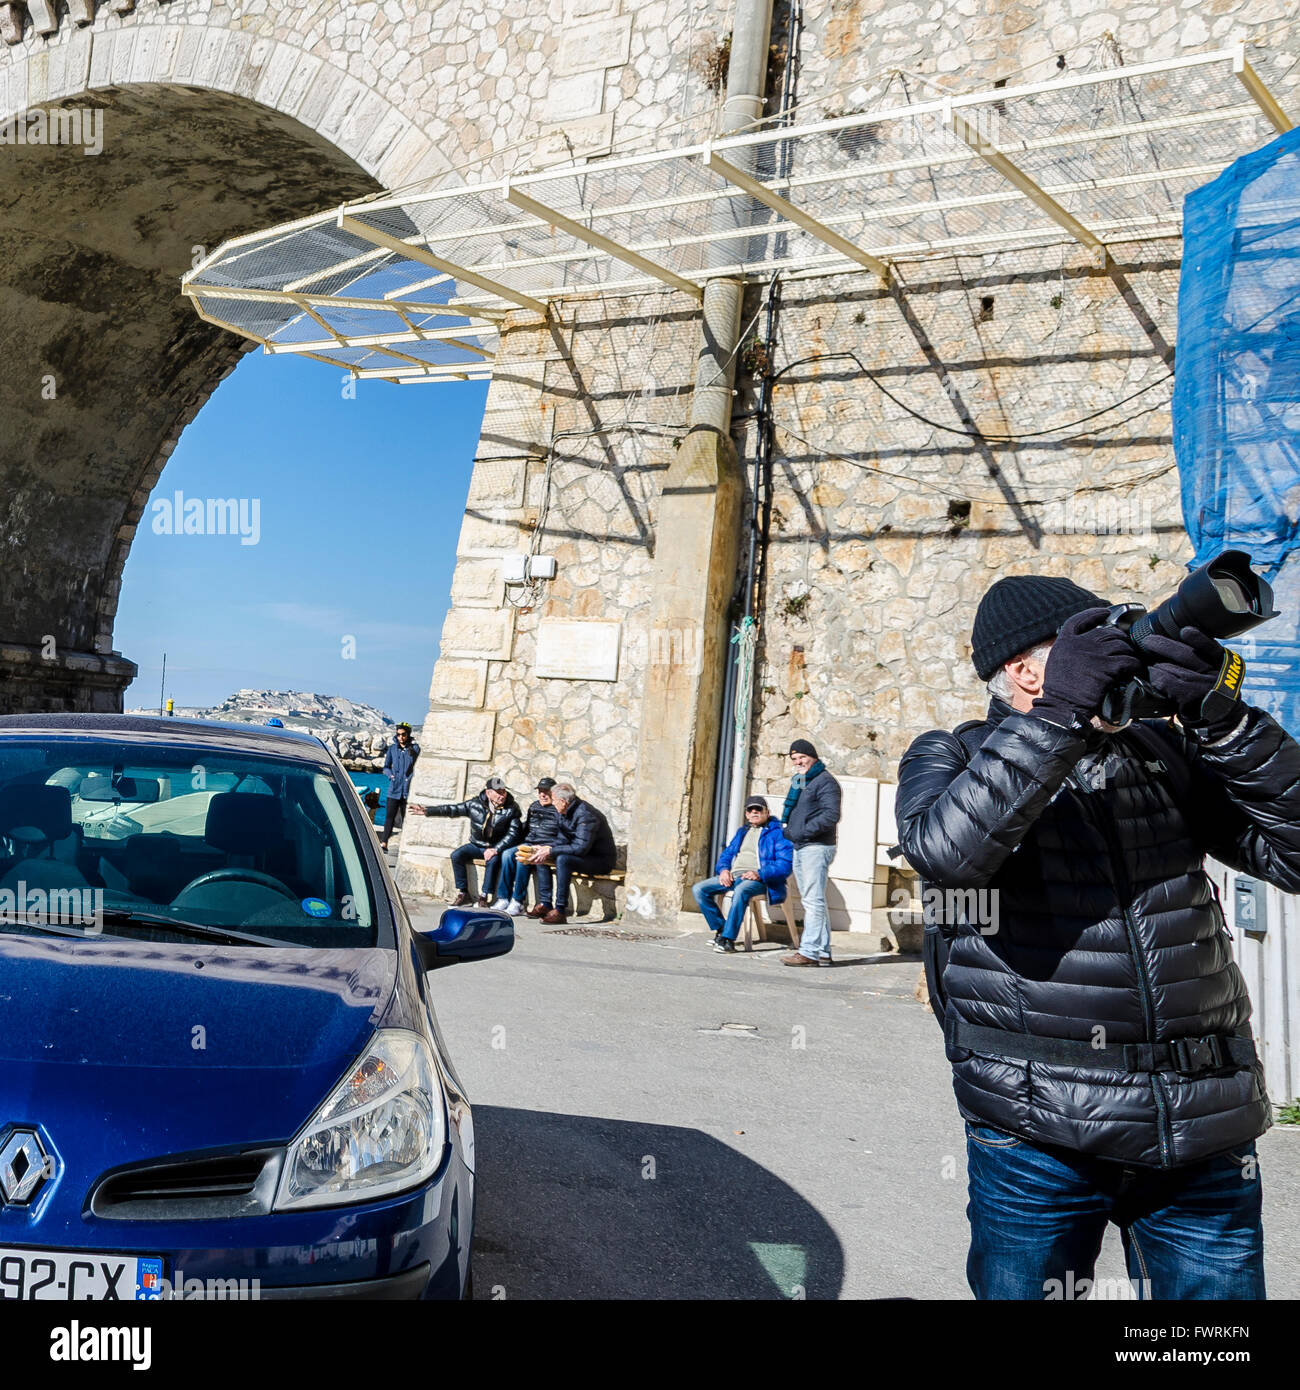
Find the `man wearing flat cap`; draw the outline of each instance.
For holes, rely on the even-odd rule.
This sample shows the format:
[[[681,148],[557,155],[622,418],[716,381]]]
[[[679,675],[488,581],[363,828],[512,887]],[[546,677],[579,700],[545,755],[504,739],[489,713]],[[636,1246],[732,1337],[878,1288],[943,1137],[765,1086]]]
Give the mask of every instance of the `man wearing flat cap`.
[[[978,1299],[1086,1298],[1107,1223],[1117,1225],[1139,1297],[1167,1300],[1263,1298],[1264,1280],[1260,1174],[1254,1143],[1272,1119],[1250,1026],[1251,1003],[1204,860],[1207,856],[1291,892],[1300,891],[1300,748],[1269,715],[1239,699],[1206,701],[1226,661],[1223,647],[1194,627],[1145,639],[1141,658],[1102,600],[1063,577],[1002,577],[980,601],[972,636],[972,660],[991,697],[986,719],[916,738],[900,763],[896,810],[901,849],[928,886],[945,890],[943,919],[925,923],[926,968],[967,1134],[971,1240],[966,1274]],[[1137,720],[1119,729],[1099,718],[1104,695],[1145,669],[1145,681],[1178,710],[1177,723]]]
[[[523,829],[521,810],[501,777],[494,776],[487,779],[484,789],[476,796],[460,803],[427,806],[411,802],[410,809],[414,814],[452,818],[469,817],[471,839],[451,852],[450,856],[457,893],[451,905],[458,907],[473,904],[468,885],[468,863],[481,859],[485,863],[477,905],[485,908],[490,906],[500,870],[503,866],[503,852],[521,841]]]
[[[765,798],[754,796],[745,803],[745,821],[718,856],[714,877],[694,884],[692,893],[713,934],[713,949],[721,954],[732,953],[750,901],[764,892],[770,905],[785,901],[787,880],[792,870],[793,847],[785,835],[781,822],[770,816]],[[733,895],[725,921],[716,901],[728,892]]]
[[[802,935],[798,950],[781,957],[785,966],[832,966],[829,919],[826,906],[826,887],[830,866],[836,852],[837,827],[841,817],[841,786],[825,767],[812,743],[800,738],[790,745],[789,756],[795,770],[783,807],[782,819],[787,837],[794,847],[793,866],[804,914]]]

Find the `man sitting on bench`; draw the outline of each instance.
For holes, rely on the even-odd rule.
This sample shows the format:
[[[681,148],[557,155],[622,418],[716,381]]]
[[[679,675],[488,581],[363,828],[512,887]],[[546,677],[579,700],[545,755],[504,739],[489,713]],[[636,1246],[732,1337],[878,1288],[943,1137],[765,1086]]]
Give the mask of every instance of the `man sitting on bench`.
[[[574,874],[597,876],[609,873],[616,865],[616,849],[611,829],[605,816],[588,803],[580,799],[571,783],[559,782],[551,790],[552,801],[560,816],[554,845],[539,848],[532,861],[535,866],[553,860],[556,870],[554,908],[541,919],[545,925],[561,925],[567,922],[569,881]]]
[[[719,855],[715,877],[694,884],[692,893],[713,935],[713,948],[720,953],[733,953],[750,900],[765,892],[769,905],[784,902],[787,892],[787,881],[792,871],[794,847],[786,837],[781,821],[770,816],[766,801],[756,795],[745,802],[745,821]],[[732,892],[732,901],[725,922],[716,901],[728,892]]]

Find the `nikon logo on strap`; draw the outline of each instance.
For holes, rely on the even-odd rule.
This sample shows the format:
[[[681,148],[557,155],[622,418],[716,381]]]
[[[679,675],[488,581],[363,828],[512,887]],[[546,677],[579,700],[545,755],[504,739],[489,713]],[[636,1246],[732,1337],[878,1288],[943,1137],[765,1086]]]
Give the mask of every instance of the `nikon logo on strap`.
[[[1224,662],[1215,686],[1214,691],[1234,700],[1239,697],[1241,684],[1244,673],[1244,660],[1234,652],[1229,650],[1225,652]]]

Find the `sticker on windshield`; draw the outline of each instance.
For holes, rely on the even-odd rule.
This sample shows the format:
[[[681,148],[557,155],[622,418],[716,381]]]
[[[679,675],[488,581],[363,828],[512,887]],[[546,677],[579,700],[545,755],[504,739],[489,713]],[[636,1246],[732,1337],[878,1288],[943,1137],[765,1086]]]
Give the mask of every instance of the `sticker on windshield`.
[[[314,917],[330,917],[332,910],[326,901],[317,897],[309,897],[301,900],[300,905],[305,913]]]

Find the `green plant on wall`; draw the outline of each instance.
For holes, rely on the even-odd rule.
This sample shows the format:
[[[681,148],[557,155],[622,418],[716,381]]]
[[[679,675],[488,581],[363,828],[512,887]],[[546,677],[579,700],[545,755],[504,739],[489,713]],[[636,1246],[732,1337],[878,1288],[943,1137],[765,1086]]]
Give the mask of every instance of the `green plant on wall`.
[[[1296,1100],[1279,1108],[1278,1119],[1280,1124],[1300,1125],[1300,1096]]]

